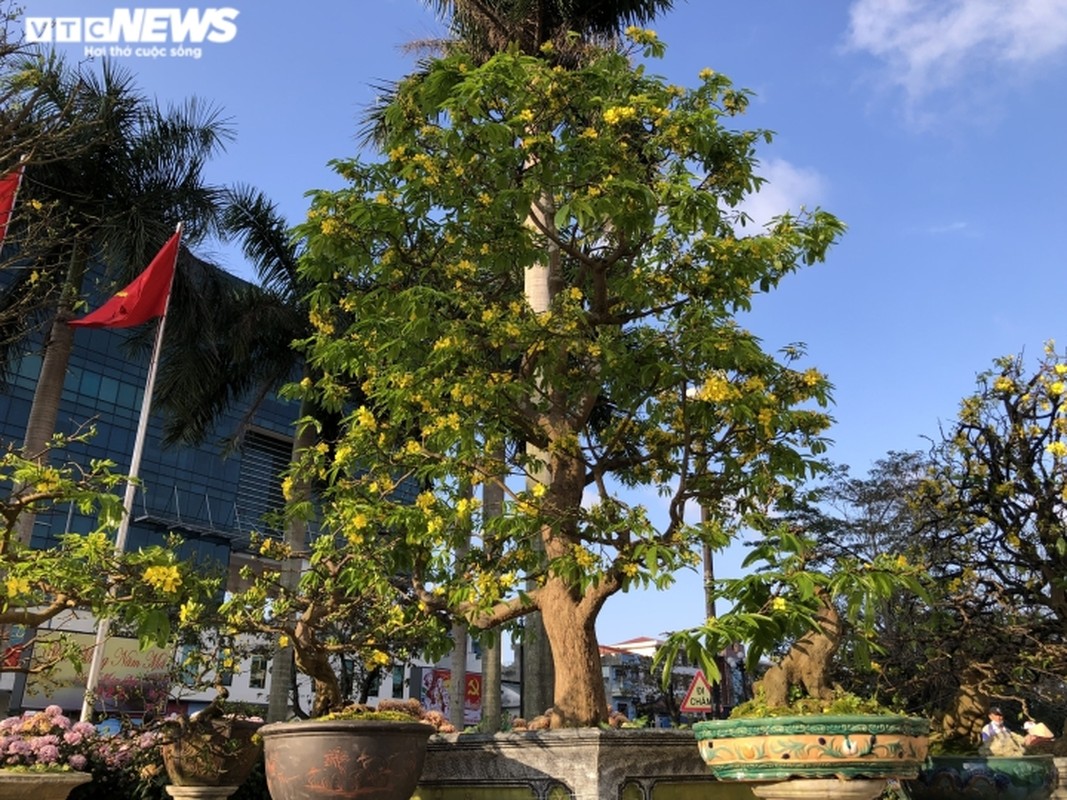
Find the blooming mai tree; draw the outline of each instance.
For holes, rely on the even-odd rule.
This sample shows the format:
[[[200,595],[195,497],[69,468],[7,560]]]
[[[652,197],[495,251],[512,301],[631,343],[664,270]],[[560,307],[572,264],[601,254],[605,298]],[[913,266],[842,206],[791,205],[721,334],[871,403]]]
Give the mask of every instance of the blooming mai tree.
[[[1067,537],[1063,521],[1067,518],[1067,355],[1048,342],[1034,368],[1020,355],[997,358],[991,368],[979,375],[975,392],[962,400],[955,424],[947,428],[931,453],[932,467],[918,488],[917,506],[927,523],[924,530],[936,532],[938,549],[932,552],[931,569],[970,625],[984,624],[997,630],[1002,652],[1012,655],[1006,669],[971,669],[969,687],[981,696],[1011,698],[1017,685],[1039,694],[1052,687],[1062,699],[1062,675],[1067,666]]]
[[[25,629],[26,634],[5,650],[0,670],[27,673],[46,673],[63,660],[80,668],[86,656],[74,640],[43,627],[50,623],[61,629],[72,613],[108,617],[137,636],[142,646],[167,646],[176,628],[190,625],[217,592],[221,577],[206,574],[202,566],[182,560],[172,547],[153,546],[116,554],[114,535],[123,511],[121,497],[112,492],[127,478],[112,472],[110,462],[94,461],[87,468],[74,465],[45,466],[10,450],[0,455],[0,482],[19,487],[0,497],[0,627]],[[75,506],[81,514],[96,514],[99,527],[88,533],[60,533],[54,546],[34,549],[22,543],[16,531],[20,517],[69,504]],[[29,656],[39,630],[47,634],[48,646],[38,648]],[[53,440],[53,448],[64,443],[62,436]]]
[[[823,210],[781,216],[761,230],[748,229],[739,204],[760,186],[754,150],[770,133],[727,127],[747,106],[748,95],[711,70],[701,71],[696,88],[684,89],[649,74],[633,53],[608,52],[571,71],[540,59],[505,51],[479,66],[460,53],[430,63],[424,75],[401,83],[384,117],[383,159],[335,163],[347,187],[317,193],[301,233],[308,245],[301,269],[316,285],[309,300],[315,333],[304,345],[318,376],[297,387],[325,407],[347,412],[333,445],[312,451],[299,474],[322,485],[324,537],[342,551],[372,553],[384,576],[405,575],[426,610],[447,609],[477,628],[493,627],[540,609],[556,667],[552,726],[597,725],[608,714],[594,625],[602,605],[615,592],[649,585],[666,586],[677,569],[696,563],[702,543],[723,546],[747,514],[767,509],[787,486],[810,475],[825,444],[829,382],[818,370],[800,367],[798,347],[770,355],[735,316],[798,267],[820,261],[844,227]],[[548,310],[535,312],[524,295],[524,271],[533,264],[548,265]],[[484,517],[475,487],[502,486],[507,496],[503,515]],[[654,33],[632,28],[629,34],[647,57],[663,52]],[[663,495],[662,516],[633,501],[643,488]],[[710,509],[706,523],[690,522],[684,512],[691,500]]]

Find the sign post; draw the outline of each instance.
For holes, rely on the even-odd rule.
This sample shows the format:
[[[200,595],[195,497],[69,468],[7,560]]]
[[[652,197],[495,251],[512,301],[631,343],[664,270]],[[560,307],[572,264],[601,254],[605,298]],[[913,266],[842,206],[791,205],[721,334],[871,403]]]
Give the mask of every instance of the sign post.
[[[681,711],[690,713],[709,712],[713,711],[713,699],[711,687],[702,671],[698,669],[680,706]]]

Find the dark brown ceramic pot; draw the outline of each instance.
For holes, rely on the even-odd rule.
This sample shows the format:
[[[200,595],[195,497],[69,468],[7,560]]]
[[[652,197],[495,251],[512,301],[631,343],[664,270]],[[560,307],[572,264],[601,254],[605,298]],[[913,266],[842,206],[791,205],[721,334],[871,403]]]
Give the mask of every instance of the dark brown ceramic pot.
[[[435,731],[432,726],[417,722],[358,720],[312,721],[268,724],[262,728],[267,786],[273,800],[408,800],[414,791],[423,769],[428,738]]]
[[[164,764],[171,783],[178,786],[240,786],[248,777],[258,760],[262,749],[261,739],[256,735],[264,723],[245,720],[216,719],[206,723],[192,723],[187,727],[173,732],[162,746]]]

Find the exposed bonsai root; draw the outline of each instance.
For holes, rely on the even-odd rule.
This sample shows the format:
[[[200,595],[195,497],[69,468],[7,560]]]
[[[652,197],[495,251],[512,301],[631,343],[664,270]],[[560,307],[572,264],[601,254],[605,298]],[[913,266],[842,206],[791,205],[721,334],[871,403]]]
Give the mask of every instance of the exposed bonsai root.
[[[789,705],[790,687],[801,686],[807,695],[813,698],[827,700],[833,696],[833,688],[829,680],[832,659],[840,644],[843,631],[843,624],[837,611],[830,600],[824,597],[822,609],[816,617],[818,629],[810,631],[798,639],[780,662],[768,669],[759,684],[762,688],[768,705],[774,707]]]

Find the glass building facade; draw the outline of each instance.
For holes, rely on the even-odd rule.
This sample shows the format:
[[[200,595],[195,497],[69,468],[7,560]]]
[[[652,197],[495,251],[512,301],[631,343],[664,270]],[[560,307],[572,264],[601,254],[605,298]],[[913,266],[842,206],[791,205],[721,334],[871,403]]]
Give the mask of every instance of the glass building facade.
[[[163,542],[169,531],[183,536],[183,556],[228,565],[231,550],[246,550],[251,532],[271,532],[263,516],[282,507],[280,476],[289,463],[297,404],[271,396],[258,407],[240,448],[227,452],[223,442],[237,430],[246,408],[234,408],[220,419],[213,434],[201,446],[162,446],[163,417],[154,409],[148,425],[128,539],[128,549]],[[56,454],[56,461],[88,464],[90,459],[109,459],[115,463],[115,473],[129,473],[148,367],[149,348],[132,348],[130,330],[77,329],[56,427],[58,433],[72,434],[91,425],[96,432],[85,444],[75,443]],[[41,364],[40,353],[30,351],[14,364],[7,387],[0,393],[0,441],[6,446],[21,446]],[[55,545],[58,533],[90,531],[96,523],[70,506],[37,516],[33,536],[34,547]]]

